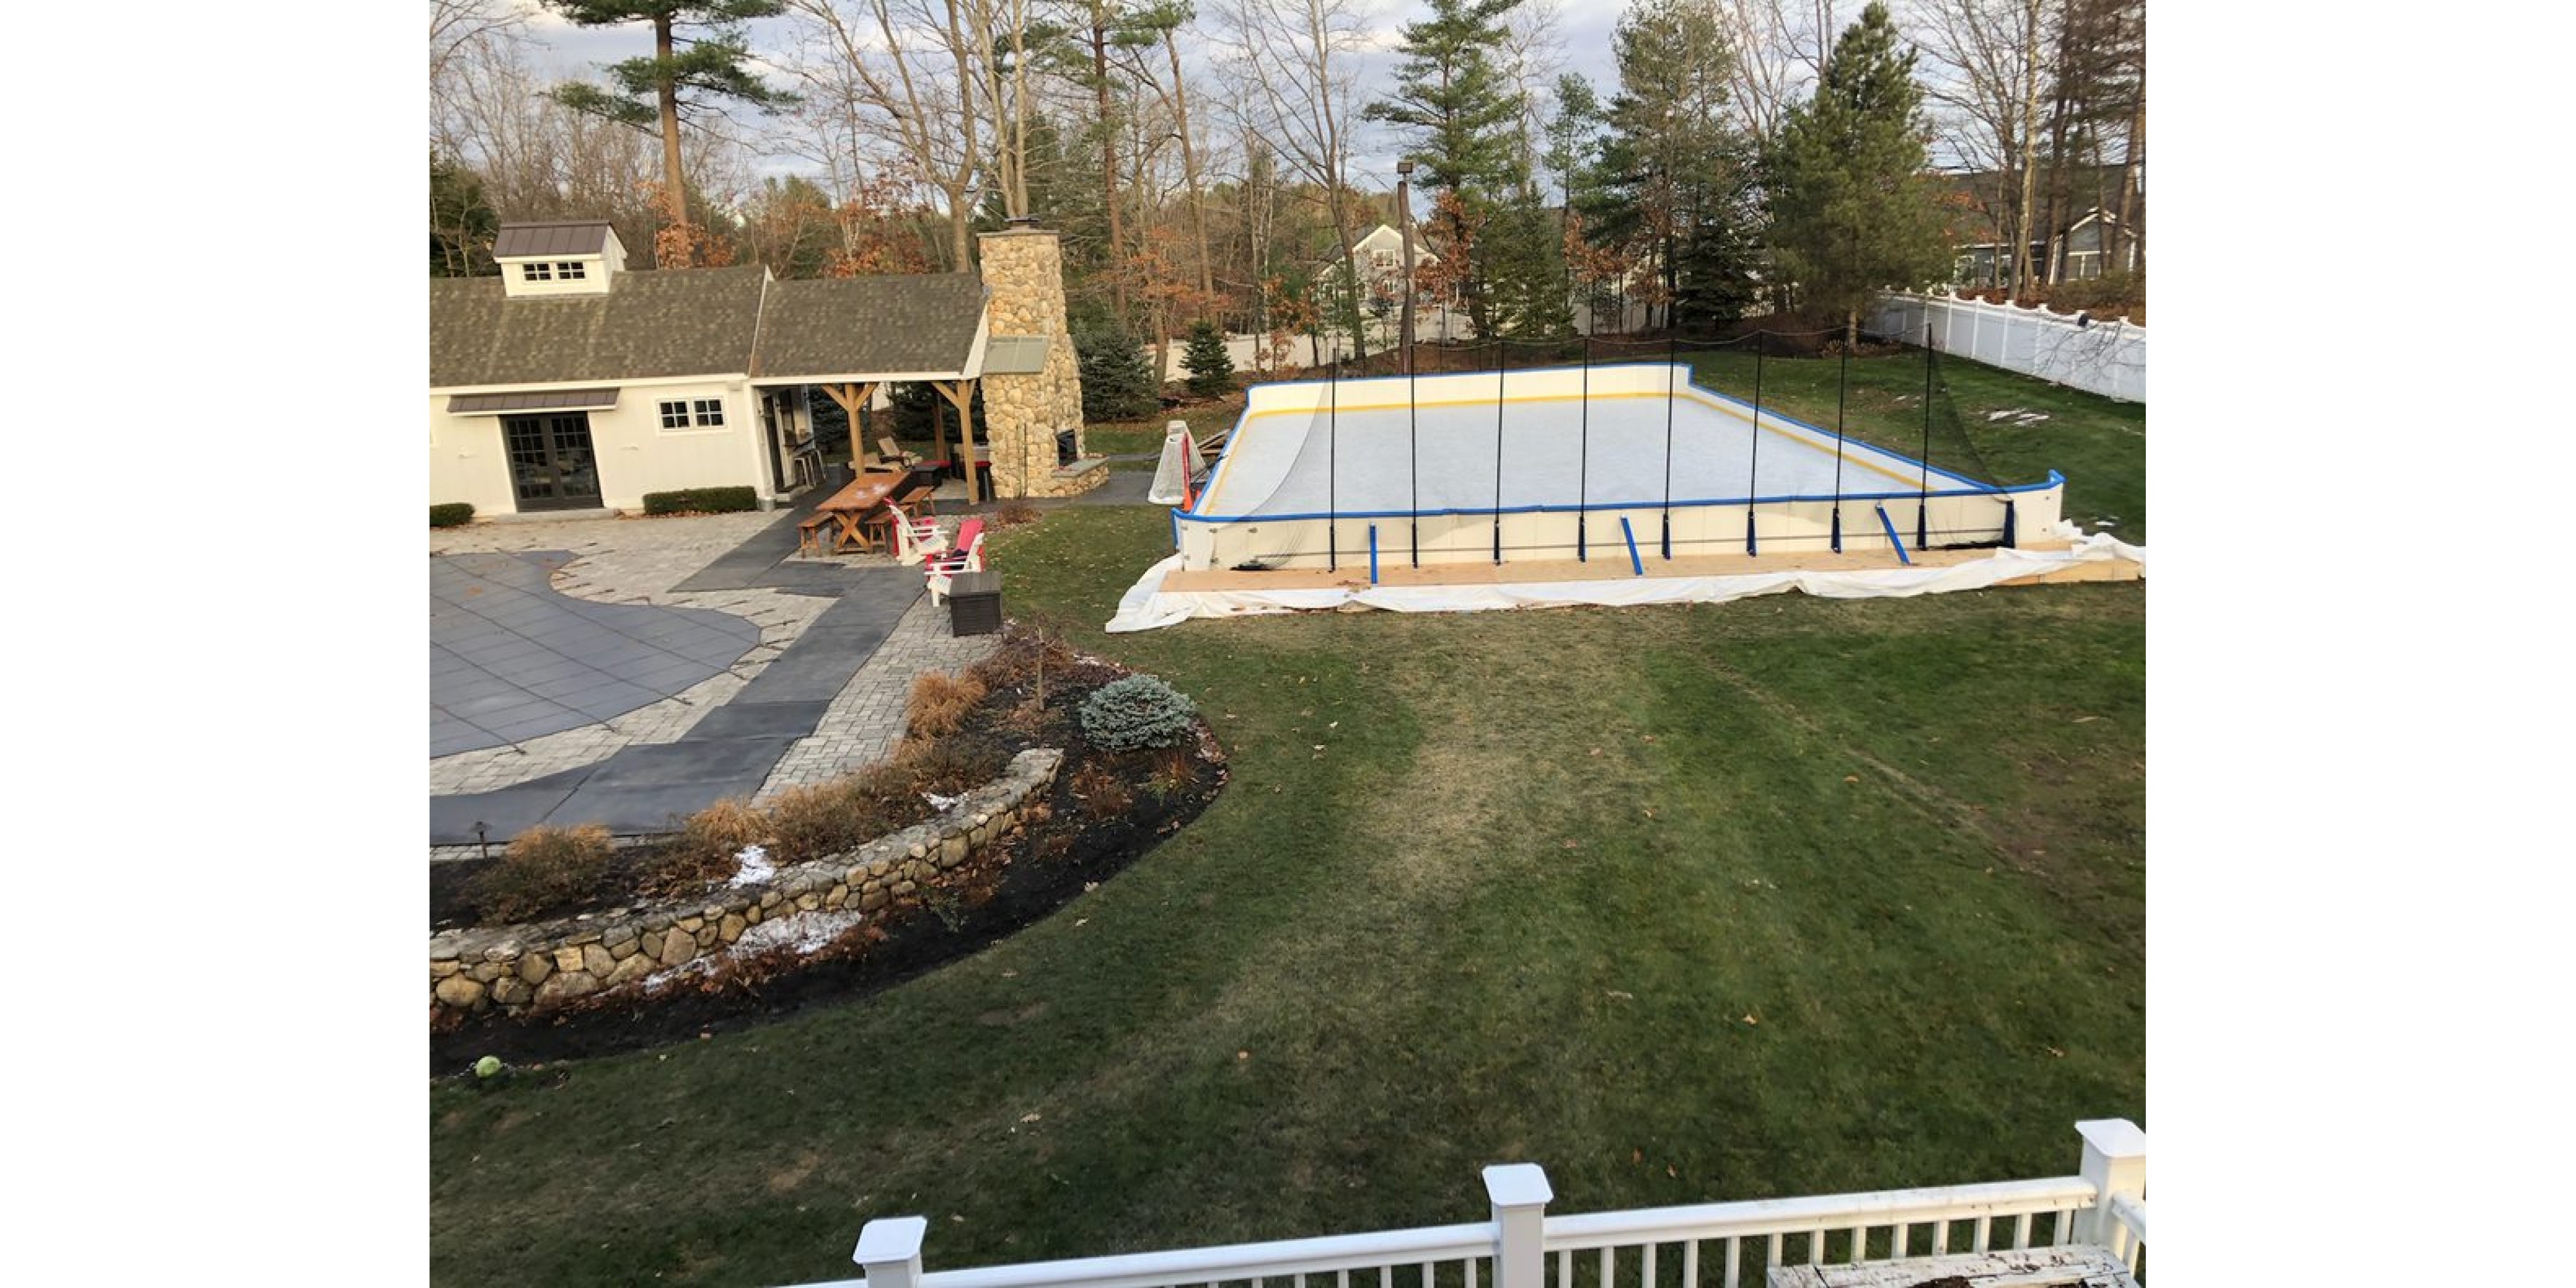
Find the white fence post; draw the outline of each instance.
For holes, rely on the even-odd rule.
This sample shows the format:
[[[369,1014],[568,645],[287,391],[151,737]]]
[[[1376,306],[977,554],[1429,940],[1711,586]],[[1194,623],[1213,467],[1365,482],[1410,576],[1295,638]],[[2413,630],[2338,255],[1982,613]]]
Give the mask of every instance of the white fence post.
[[[1483,1170],[1495,1231],[1495,1259],[1494,1288],[1545,1288],[1544,1211],[1553,1194],[1549,1181],[1539,1164],[1492,1165]]]
[[[2124,1195],[2133,1200],[2143,1199],[2146,1180],[2146,1133],[2126,1119],[2080,1121],[2076,1126],[2083,1143],[2079,1175],[2096,1188],[2096,1200],[2092,1208],[2077,1215],[2075,1241],[2104,1246],[2126,1259],[2128,1240],[2127,1231],[2110,1209],[2114,1195]]]
[[[912,1216],[873,1220],[864,1225],[852,1259],[865,1268],[869,1288],[917,1288],[923,1273],[920,1253],[927,1226],[926,1217]]]

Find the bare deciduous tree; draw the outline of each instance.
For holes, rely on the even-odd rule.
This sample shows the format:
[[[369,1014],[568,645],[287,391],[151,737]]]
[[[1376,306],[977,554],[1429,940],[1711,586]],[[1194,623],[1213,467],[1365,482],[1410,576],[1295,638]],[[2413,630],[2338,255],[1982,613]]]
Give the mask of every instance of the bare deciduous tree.
[[[1240,79],[1236,107],[1246,125],[1271,146],[1288,169],[1317,189],[1334,232],[1346,290],[1363,280],[1357,263],[1355,209],[1347,173],[1362,98],[1357,82],[1357,55],[1366,45],[1372,15],[1365,0],[1221,0],[1214,10]],[[1366,357],[1365,327],[1351,325],[1358,357]]]
[[[823,100],[854,135],[873,138],[893,149],[906,175],[939,193],[950,223],[949,268],[966,272],[973,264],[969,229],[987,163],[979,133],[982,114],[977,88],[986,84],[991,45],[980,44],[967,16],[967,0],[790,0],[806,38],[806,48],[789,66],[810,97]]]

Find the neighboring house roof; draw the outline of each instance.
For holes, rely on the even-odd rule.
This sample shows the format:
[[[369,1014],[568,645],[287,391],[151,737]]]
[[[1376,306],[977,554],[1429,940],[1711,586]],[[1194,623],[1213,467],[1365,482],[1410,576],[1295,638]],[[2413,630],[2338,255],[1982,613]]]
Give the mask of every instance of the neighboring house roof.
[[[431,281],[430,382],[431,388],[614,381],[722,373],[749,373],[762,307],[765,268],[757,264],[738,267],[622,273],[606,293],[510,299],[499,276]]]
[[[966,372],[984,316],[985,286],[974,274],[954,273],[772,281],[762,317],[753,374],[764,379]]]
[[[984,323],[985,285],[971,273],[782,281],[753,266],[620,273],[609,291],[591,294],[509,298],[499,276],[431,282],[431,388],[594,383],[734,373],[771,380],[944,376],[973,373]]]
[[[610,231],[610,223],[604,220],[571,220],[506,224],[499,229],[492,254],[496,258],[602,254]]]

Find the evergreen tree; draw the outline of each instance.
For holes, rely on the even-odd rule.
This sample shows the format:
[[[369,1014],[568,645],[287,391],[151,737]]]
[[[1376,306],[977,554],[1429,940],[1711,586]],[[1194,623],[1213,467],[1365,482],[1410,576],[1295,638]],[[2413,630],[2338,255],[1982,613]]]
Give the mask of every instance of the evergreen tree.
[[[1521,160],[1516,127],[1525,106],[1522,97],[1499,70],[1497,56],[1509,34],[1503,20],[1522,0],[1431,0],[1431,15],[1404,27],[1395,96],[1369,104],[1365,118],[1407,128],[1412,134],[1410,153],[1426,190],[1455,193],[1465,214],[1477,223],[1490,223],[1500,205],[1527,198],[1529,175]],[[1546,274],[1544,263],[1527,259],[1525,238],[1478,241],[1455,285],[1479,335],[1498,334],[1493,298],[1498,287],[1515,298],[1528,294]],[[1496,250],[1514,253],[1507,265],[1493,259]]]
[[[610,89],[578,81],[559,86],[553,96],[566,107],[660,135],[665,170],[663,198],[668,222],[684,232],[675,244],[686,247],[699,239],[685,235],[692,225],[682,164],[679,133],[685,112],[713,99],[730,99],[765,108],[783,105],[793,98],[763,82],[745,66],[752,56],[739,24],[750,19],[776,16],[785,10],[784,0],[546,0],[548,6],[579,27],[612,26],[641,22],[652,24],[656,52],[606,66]],[[688,25],[707,28],[706,34],[684,39],[676,33]]]
[[[1729,81],[1737,57],[1718,0],[1646,0],[1622,19],[1612,38],[1621,86],[1605,114],[1610,132],[1598,147],[1598,167],[1570,203],[1583,214],[1593,244],[1617,249],[1623,259],[1654,270],[1648,302],[1661,304],[1668,327],[1708,327],[1736,320],[1749,301],[1759,208],[1752,195],[1752,148],[1728,115]]]
[[[1160,407],[1160,393],[1141,341],[1117,322],[1114,314],[1104,318],[1086,318],[1072,323],[1072,335],[1077,351],[1084,417],[1087,422],[1130,420],[1151,414]]]
[[[500,270],[490,256],[500,221],[486,195],[482,181],[470,168],[432,153],[430,165],[430,274],[434,277],[457,277],[495,274]]]
[[[1185,360],[1190,372],[1188,386],[1194,395],[1205,398],[1221,396],[1233,389],[1234,365],[1227,347],[1225,336],[1213,322],[1201,321],[1193,327],[1185,353]]]
[[[1766,164],[1775,259],[1805,309],[1843,320],[1847,343],[1856,343],[1858,317],[1882,288],[1917,286],[1946,274],[1951,266],[1940,209],[1926,174],[1926,129],[1919,115],[1923,92],[1913,75],[1916,53],[1900,47],[1887,7],[1874,1],[1838,39],[1810,104],[1792,106],[1784,115]]]

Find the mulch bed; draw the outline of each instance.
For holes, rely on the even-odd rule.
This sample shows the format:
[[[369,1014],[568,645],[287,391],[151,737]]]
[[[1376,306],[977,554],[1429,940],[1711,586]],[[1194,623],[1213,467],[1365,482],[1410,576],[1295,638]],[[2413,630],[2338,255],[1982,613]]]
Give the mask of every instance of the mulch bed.
[[[1043,724],[1028,719],[1029,682],[994,689],[951,736],[1016,750],[1029,746],[1061,746],[1065,757],[1048,789],[1023,806],[1023,816],[1044,815],[981,850],[927,888],[890,904],[824,947],[804,953],[786,947],[755,956],[723,959],[711,972],[683,977],[652,995],[632,988],[586,998],[541,1014],[511,1017],[495,1010],[431,1033],[432,1074],[458,1073],[486,1054],[520,1066],[629,1051],[736,1030],[815,1005],[853,1002],[970,954],[1055,912],[1098,882],[1108,880],[1198,815],[1223,787],[1228,773],[1203,722],[1197,747],[1178,755],[1162,752],[1105,753],[1081,739],[1076,710],[1093,689],[1127,672],[1089,660],[1047,668]],[[1078,786],[1099,787],[1104,773],[1124,788],[1128,800],[1112,810],[1077,793]],[[433,864],[433,902],[443,886],[450,901],[465,875],[442,876]]]

